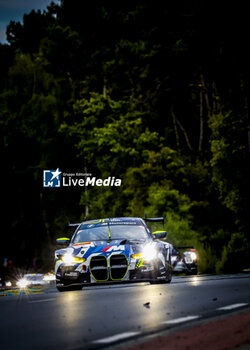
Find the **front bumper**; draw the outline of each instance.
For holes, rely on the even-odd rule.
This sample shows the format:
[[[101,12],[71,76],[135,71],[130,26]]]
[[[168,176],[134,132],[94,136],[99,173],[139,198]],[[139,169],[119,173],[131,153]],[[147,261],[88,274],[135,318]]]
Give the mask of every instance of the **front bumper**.
[[[57,271],[56,274],[56,281],[57,285],[59,283],[65,285],[77,284],[80,283],[80,284],[89,283],[90,281],[90,274],[88,273],[80,273],[82,272],[76,270],[75,266],[60,266]]]
[[[142,266],[138,268],[130,269],[127,266],[125,271],[125,266],[116,268],[113,266],[112,270],[109,266],[105,273],[103,268],[97,268],[96,271],[93,267],[88,271],[84,273],[76,270],[74,266],[61,266],[58,270],[56,274],[56,283],[64,286],[80,284],[84,285],[89,283],[94,284],[101,284],[120,283],[142,281],[149,281],[157,278],[164,274],[164,271],[152,265],[148,265],[146,266]]]

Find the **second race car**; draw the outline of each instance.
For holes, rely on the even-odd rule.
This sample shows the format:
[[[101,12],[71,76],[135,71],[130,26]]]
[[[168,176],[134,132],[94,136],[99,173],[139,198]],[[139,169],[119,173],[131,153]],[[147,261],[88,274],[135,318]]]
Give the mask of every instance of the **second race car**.
[[[186,246],[182,247],[178,247],[171,245],[170,244],[171,256],[171,263],[173,268],[173,272],[180,273],[184,273],[187,275],[196,275],[197,273],[197,265],[198,257],[196,249],[192,247]],[[182,251],[185,250],[181,255],[181,251]]]
[[[159,240],[167,235],[165,231],[150,232],[145,220],[162,220],[163,218],[146,219],[138,218],[120,217],[118,218],[112,218],[88,221],[83,222],[79,224],[75,224],[77,227],[71,239],[65,238],[59,238],[56,243],[69,244],[66,248],[60,249],[55,252],[55,264],[56,286],[59,291],[69,288],[80,289],[87,283],[102,283],[121,282],[138,281],[163,282],[168,283],[171,281],[172,273],[170,245]]]

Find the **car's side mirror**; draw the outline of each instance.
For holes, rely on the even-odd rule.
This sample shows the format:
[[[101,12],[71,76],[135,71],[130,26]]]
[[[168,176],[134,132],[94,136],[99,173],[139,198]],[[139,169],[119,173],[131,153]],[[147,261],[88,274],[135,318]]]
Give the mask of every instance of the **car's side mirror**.
[[[61,238],[56,239],[56,243],[60,245],[67,245],[69,243],[70,239],[65,237]]]
[[[153,232],[153,235],[154,239],[160,239],[166,237],[167,233],[166,231],[157,231]]]

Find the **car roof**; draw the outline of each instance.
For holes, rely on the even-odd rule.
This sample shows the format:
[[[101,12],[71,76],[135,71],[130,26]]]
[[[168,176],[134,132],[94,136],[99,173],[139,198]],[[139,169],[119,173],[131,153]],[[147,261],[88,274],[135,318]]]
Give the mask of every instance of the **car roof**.
[[[141,218],[137,217],[113,217],[115,218],[110,218],[98,219],[86,221],[81,222],[81,225],[88,224],[106,223],[117,223],[122,222],[120,223],[132,222],[138,224],[144,224],[143,220]]]

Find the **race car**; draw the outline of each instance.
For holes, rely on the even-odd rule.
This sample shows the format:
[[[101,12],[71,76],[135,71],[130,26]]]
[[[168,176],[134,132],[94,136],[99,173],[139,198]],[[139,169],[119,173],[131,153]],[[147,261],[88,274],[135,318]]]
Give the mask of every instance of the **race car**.
[[[171,254],[171,263],[173,267],[173,272],[182,273],[184,273],[188,275],[193,275],[197,274],[197,265],[198,257],[196,249],[192,247],[176,247],[171,244],[170,246]],[[181,254],[180,250],[184,250],[185,249],[185,251]]]
[[[165,231],[151,232],[147,226],[146,221],[159,221],[165,218],[148,218],[143,220],[142,218],[119,217],[117,218],[109,218],[82,222],[78,224],[74,224],[76,229],[71,239],[67,238],[60,238],[56,240],[58,244],[69,244],[66,248],[60,249],[55,251],[55,264],[56,286],[59,291],[67,289],[80,289],[86,284],[93,284],[136,281],[150,281],[151,283],[160,282],[170,283],[172,275],[170,248],[169,244],[164,244],[159,240],[167,235]]]
[[[24,288],[40,286],[44,286],[48,284],[49,283],[46,279],[44,274],[38,273],[31,273],[27,274],[24,274],[24,275],[21,279],[17,281],[17,287],[24,289],[22,288]]]

